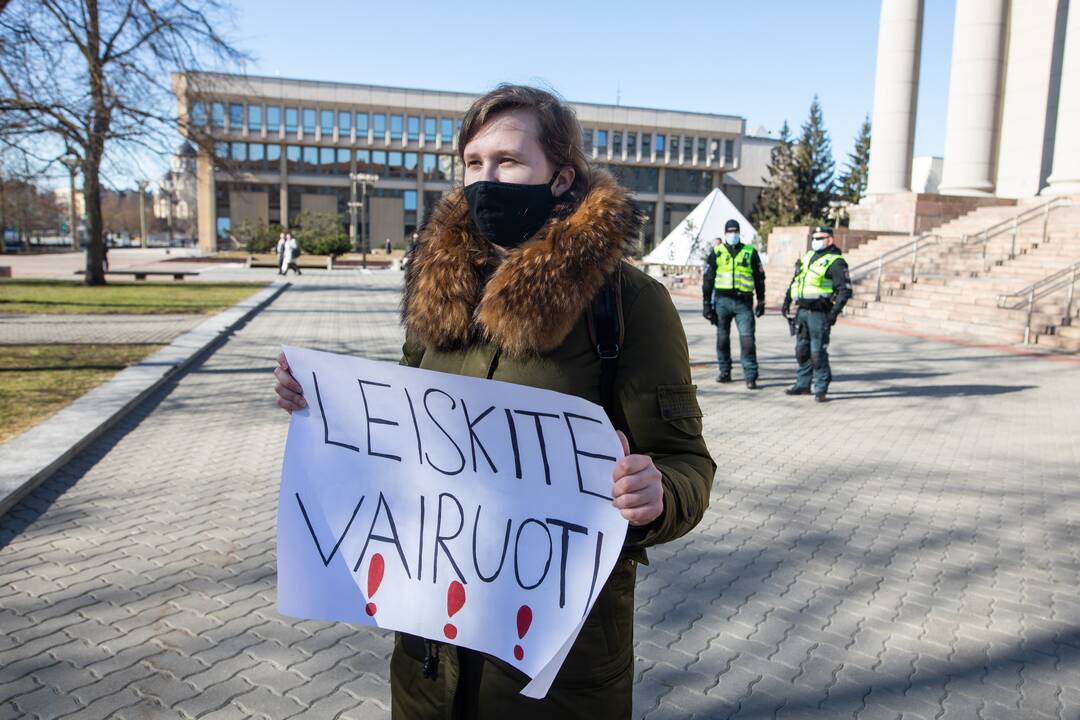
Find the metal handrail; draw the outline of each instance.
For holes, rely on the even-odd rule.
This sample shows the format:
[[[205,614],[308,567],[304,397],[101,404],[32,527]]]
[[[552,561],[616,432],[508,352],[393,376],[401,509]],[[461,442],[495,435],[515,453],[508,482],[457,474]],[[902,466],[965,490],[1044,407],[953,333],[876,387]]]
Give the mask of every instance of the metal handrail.
[[[1012,236],[1010,249],[1007,259],[1015,259],[1017,252],[1017,244],[1019,227],[1024,224],[1041,216],[1043,222],[1042,233],[1042,243],[1046,242],[1048,238],[1048,221],[1050,212],[1059,207],[1066,207],[1072,205],[1067,197],[1054,197],[1047,201],[985,228],[974,235],[976,240],[970,241],[968,235],[962,236],[960,245],[966,245],[970,242],[983,242],[983,266],[985,271],[991,267],[986,261],[988,244],[989,239],[1011,231]]]
[[[863,276],[876,269],[879,265],[883,264],[888,265],[905,256],[913,251],[915,245],[921,241],[924,242],[934,236],[934,233],[927,233],[914,238],[909,242],[891,249],[883,253],[878,257],[859,264],[850,269],[850,273],[853,280],[859,279]],[[891,258],[892,254],[896,256]]]
[[[881,287],[884,267],[911,255],[911,282],[915,283],[917,279],[917,265],[919,249],[927,245],[934,244],[943,237],[933,232],[916,237],[910,242],[887,251],[874,260],[855,266],[850,272],[851,281],[856,282],[876,272],[876,280],[875,301],[881,301]]]
[[[1023,211],[1008,219],[995,223],[972,235],[966,234],[959,236],[959,245],[964,246],[975,242],[983,243],[983,265],[986,270],[986,256],[988,240],[1010,230],[1012,231],[1012,242],[1009,259],[1015,258],[1019,226],[1028,222],[1041,214],[1043,222],[1042,235],[1043,242],[1047,241],[1049,212],[1057,207],[1071,205],[1067,197],[1055,197],[1041,204]],[[875,259],[860,264],[850,269],[852,282],[865,278],[876,271],[877,277],[875,301],[881,301],[881,284],[884,267],[908,256],[912,255],[911,280],[913,284],[917,281],[917,264],[919,247],[943,240],[946,236],[936,233],[928,233],[916,237],[910,242],[887,251]]]
[[[1067,288],[1067,296],[1064,315],[1064,324],[1071,324],[1075,287],[1080,277],[1080,261],[1051,274],[1017,292],[997,295],[997,304],[999,308],[1010,310],[1027,309],[1024,344],[1030,344],[1031,322],[1035,301]]]

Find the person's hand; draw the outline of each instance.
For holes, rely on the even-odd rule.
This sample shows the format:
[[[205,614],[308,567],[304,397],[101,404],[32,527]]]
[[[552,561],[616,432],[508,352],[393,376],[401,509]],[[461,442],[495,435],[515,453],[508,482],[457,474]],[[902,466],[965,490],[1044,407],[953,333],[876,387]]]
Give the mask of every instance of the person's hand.
[[[708,320],[715,315],[715,311],[711,303],[705,302],[703,305],[703,309],[702,313],[704,318]]]
[[[660,516],[663,511],[663,490],[661,473],[655,466],[651,457],[639,454],[630,454],[628,440],[621,431],[617,431],[623,447],[624,457],[616,463],[613,473],[613,504],[628,521],[631,526],[645,526]]]
[[[838,319],[839,315],[838,313],[830,313],[829,318],[829,323],[830,327],[835,325]]]
[[[790,315],[790,309],[791,307],[790,302],[784,302],[782,306],[781,312],[782,316],[787,317]]]
[[[714,309],[706,316],[709,322],[714,326],[718,326],[718,316]]]
[[[302,395],[303,391],[301,387],[291,375],[285,353],[281,352],[278,357],[278,366],[274,370],[274,375],[277,381],[274,388],[278,396],[277,405],[291,414],[295,410],[301,410],[307,407],[306,401]]]
[[[763,302],[758,302],[755,308],[755,316],[758,318],[762,317],[765,313],[766,307]]]

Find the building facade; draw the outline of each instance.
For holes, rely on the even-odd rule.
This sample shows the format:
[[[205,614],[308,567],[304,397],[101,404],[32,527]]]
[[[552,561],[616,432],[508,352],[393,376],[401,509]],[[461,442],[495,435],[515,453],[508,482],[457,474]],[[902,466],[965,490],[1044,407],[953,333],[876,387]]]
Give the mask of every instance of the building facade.
[[[194,161],[199,246],[213,252],[238,222],[289,224],[303,211],[337,213],[348,227],[351,173],[378,174],[379,180],[368,192],[366,223],[359,231],[376,248],[389,239],[397,244],[417,229],[440,196],[461,182],[463,168],[457,153],[457,133],[473,94],[234,75],[191,73],[173,76],[182,126],[208,140]],[[640,239],[643,247],[652,247],[674,227],[716,186],[726,189],[742,212],[748,215],[763,183],[765,164],[756,162],[767,139],[746,140],[743,117],[583,103],[572,104],[583,127],[584,149],[593,164],[611,171],[641,205],[648,219]],[[744,146],[753,145],[754,168],[741,163]]]
[[[154,217],[164,221],[170,233],[179,227],[186,237],[195,225],[197,204],[196,169],[197,152],[190,143],[184,142],[171,157],[169,170],[162,175],[153,192],[153,209]]]
[[[1017,198],[1080,192],[1080,2],[1065,0],[957,0],[956,4],[944,151],[939,193],[975,197]],[[912,162],[924,8],[924,0],[882,0],[878,46],[868,193],[872,197],[907,192],[912,185]]]

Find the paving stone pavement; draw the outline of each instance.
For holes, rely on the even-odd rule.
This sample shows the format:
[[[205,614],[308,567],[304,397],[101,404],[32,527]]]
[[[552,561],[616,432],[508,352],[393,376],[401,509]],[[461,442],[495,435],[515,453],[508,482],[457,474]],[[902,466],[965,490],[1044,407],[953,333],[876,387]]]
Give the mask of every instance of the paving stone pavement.
[[[700,527],[684,539],[652,550],[652,564],[640,569],[637,597],[635,718],[1080,718],[1080,450],[1075,440],[1080,421],[1080,366],[920,340],[840,324],[834,331],[834,401],[825,405],[781,394],[793,375],[791,342],[782,319],[769,315],[760,322],[761,391],[714,383],[715,366],[702,363],[696,372],[709,444],[719,466],[710,508]],[[275,613],[274,536],[277,480],[287,422],[272,403],[270,367],[280,342],[396,360],[399,273],[308,272],[203,363],[155,395],[6,516],[0,529],[0,717],[231,718],[387,718],[389,635],[343,624],[292,621]],[[693,298],[677,298],[696,360],[709,361],[712,336]]]
[[[89,344],[93,343],[110,344],[166,344],[206,319],[207,315],[185,314],[148,315],[144,314],[94,315],[58,314],[11,315],[0,315],[0,345],[31,344]]]

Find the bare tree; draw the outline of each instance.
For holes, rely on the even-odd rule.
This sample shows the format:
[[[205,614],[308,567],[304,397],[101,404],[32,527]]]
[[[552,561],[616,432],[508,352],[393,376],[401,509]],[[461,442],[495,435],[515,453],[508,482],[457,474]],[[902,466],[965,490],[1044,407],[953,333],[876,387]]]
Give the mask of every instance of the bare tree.
[[[22,242],[32,234],[54,233],[62,216],[54,192],[43,187],[51,179],[46,172],[47,168],[31,162],[29,157],[13,148],[0,147],[0,236],[10,227],[14,229],[18,240]],[[0,241],[0,252],[4,251],[4,243]]]
[[[70,150],[79,155],[88,221],[87,285],[104,284],[103,257],[102,177],[106,167],[120,168],[137,162],[140,153],[167,154],[183,119],[177,117],[171,91],[171,73],[244,62],[247,56],[232,47],[219,28],[229,26],[227,7],[219,0],[15,0],[0,8],[0,142],[26,147],[45,163]],[[197,133],[185,133],[198,143]]]
[[[133,236],[139,233],[140,229],[139,214],[138,191],[132,192],[107,192],[102,195],[102,205],[103,230],[108,233],[124,233]]]

